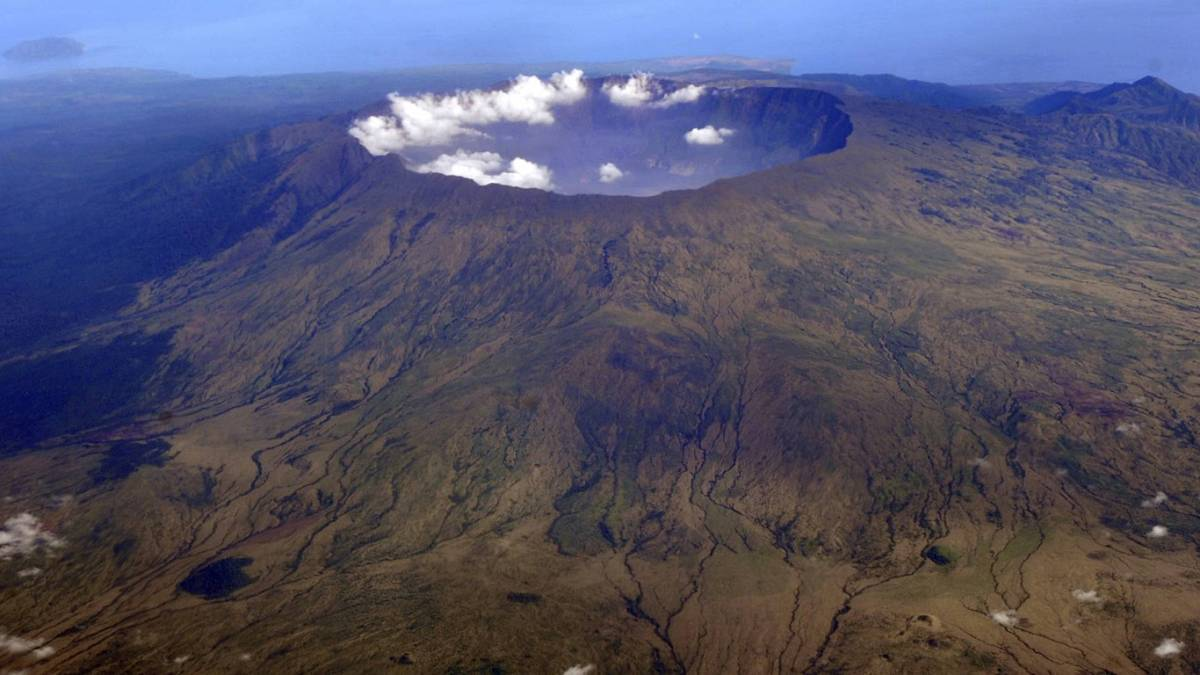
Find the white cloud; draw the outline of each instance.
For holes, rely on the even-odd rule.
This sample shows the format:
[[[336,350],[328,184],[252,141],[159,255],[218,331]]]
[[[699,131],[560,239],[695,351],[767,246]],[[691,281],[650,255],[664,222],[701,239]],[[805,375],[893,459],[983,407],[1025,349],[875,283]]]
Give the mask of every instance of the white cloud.
[[[1170,657],[1181,653],[1185,645],[1177,639],[1171,638],[1165,638],[1154,650],[1154,655],[1164,658]]]
[[[1155,525],[1147,532],[1147,536],[1151,538],[1165,538],[1169,533],[1168,528],[1162,525]]]
[[[35,651],[35,658],[44,658],[40,656],[37,656],[35,650],[40,650],[46,642],[44,639],[28,639],[1,633],[0,634],[0,650],[8,653],[12,655],[21,655]],[[54,653],[52,648],[51,648],[50,654]]]
[[[588,91],[580,69],[557,72],[546,80],[533,76],[520,75],[504,89],[460,91],[450,95],[426,94],[415,96],[390,95],[391,115],[373,116],[355,121],[349,131],[371,154],[378,156],[401,151],[410,146],[423,147],[446,145],[458,137],[484,135],[476,127],[502,122],[533,124],[554,124],[553,107],[575,103],[585,97]]]
[[[603,85],[602,90],[613,104],[624,107],[639,107],[649,102],[655,95],[655,85],[650,74],[644,73],[636,73],[628,78],[625,82],[619,83],[608,82]]]
[[[696,102],[704,92],[704,87],[697,85],[688,85],[664,94],[661,84],[648,73],[635,73],[623,82],[609,82],[603,85],[602,90],[613,104],[623,107],[637,107],[648,106],[654,108],[668,108],[678,104]]]
[[[1017,625],[1019,619],[1015,611],[1011,610],[1002,610],[998,611],[995,611],[990,614],[992,620],[1001,625],[1009,627]]]
[[[1086,603],[1099,603],[1104,602],[1097,591],[1093,590],[1073,589],[1072,595],[1076,601]]]
[[[666,108],[683,103],[691,103],[697,101],[704,92],[704,87],[697,85],[689,85],[675,90],[652,104],[652,107],[659,108]]]
[[[40,660],[53,656],[56,652],[55,648],[47,645],[33,650],[32,655],[35,659]]]
[[[27,578],[37,576],[41,574],[42,570],[37,567],[23,568],[16,573],[19,578]]]
[[[492,152],[470,152],[460,149],[453,154],[444,154],[429,162],[411,167],[417,173],[436,173],[467,178],[481,185],[498,184],[521,188],[533,188],[547,190],[553,189],[552,174],[549,168],[519,157],[512,159],[505,168],[504,160],[499,154]]]
[[[1162,491],[1158,491],[1153,498],[1144,500],[1141,504],[1142,507],[1147,508],[1160,505],[1165,503],[1169,500],[1168,495]]]
[[[711,125],[700,128],[694,128],[685,134],[685,139],[687,143],[694,145],[702,145],[709,146],[722,144],[726,138],[735,134],[734,130],[727,128],[716,128]]]
[[[700,33],[694,32],[692,36],[693,40],[700,40],[702,35],[698,34]]]
[[[586,665],[575,665],[568,668],[563,672],[563,675],[589,675],[595,671],[595,666],[591,664]]]
[[[990,467],[990,462],[986,459],[981,457],[977,457],[970,460],[969,464],[974,467],[985,469]]]
[[[190,655],[182,655],[173,658],[172,661],[175,664],[181,664],[185,663],[191,659]]]
[[[620,179],[624,176],[624,172],[613,163],[609,162],[601,165],[598,170],[599,180],[603,183],[612,183]]]
[[[1141,432],[1140,424],[1133,422],[1125,422],[1118,425],[1115,429],[1117,433],[1125,435],[1135,435]]]
[[[21,513],[8,519],[0,530],[0,560],[10,560],[15,557],[28,556],[43,550],[60,548],[64,545],[63,541],[52,533],[44,528],[38,518],[29,513]]]

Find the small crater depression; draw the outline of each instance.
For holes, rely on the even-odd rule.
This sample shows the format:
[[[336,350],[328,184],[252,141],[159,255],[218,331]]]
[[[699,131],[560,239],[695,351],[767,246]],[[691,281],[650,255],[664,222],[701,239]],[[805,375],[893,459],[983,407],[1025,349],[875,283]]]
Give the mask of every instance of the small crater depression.
[[[250,584],[254,580],[243,570],[253,562],[251,557],[232,557],[218,560],[196,568],[178,585],[181,591],[210,600],[223,598]]]
[[[935,564],[944,567],[952,566],[957,558],[957,556],[952,550],[947,547],[939,545],[936,545],[929,548],[925,553],[925,557]]]

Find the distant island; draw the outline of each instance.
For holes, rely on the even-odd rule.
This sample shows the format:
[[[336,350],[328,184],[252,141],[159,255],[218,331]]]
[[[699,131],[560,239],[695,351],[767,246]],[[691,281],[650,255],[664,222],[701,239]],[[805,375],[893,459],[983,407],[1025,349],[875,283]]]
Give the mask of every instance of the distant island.
[[[65,37],[47,37],[21,42],[5,51],[3,55],[6,60],[25,63],[63,59],[80,56],[85,52],[85,45],[77,40]]]

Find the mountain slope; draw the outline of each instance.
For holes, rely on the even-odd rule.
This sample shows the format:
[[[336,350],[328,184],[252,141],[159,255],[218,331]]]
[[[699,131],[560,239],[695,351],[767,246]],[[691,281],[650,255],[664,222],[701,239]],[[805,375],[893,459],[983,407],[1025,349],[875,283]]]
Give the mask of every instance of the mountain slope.
[[[1192,187],[1200,186],[1200,97],[1185,93],[1156,78],[1147,77],[1131,84],[1119,83],[1085,94],[1063,91],[1031,102],[1026,109],[1042,117],[1070,139],[1076,146],[1093,150],[1113,151],[1135,157],[1175,180]]]
[[[1101,85],[1079,82],[1054,83],[1050,82],[956,85],[903,78],[891,74],[857,75],[827,73],[802,75],[798,78],[799,86],[810,86],[843,96],[850,95],[868,96],[907,103],[952,109],[982,108],[992,106],[1013,110],[1021,110],[1052,95],[1069,89],[1075,94],[1101,89]]]
[[[1,461],[9,510],[33,513],[67,543],[20,557],[6,572],[0,621],[11,634],[45,638],[58,651],[42,663],[58,672],[158,672],[179,658],[204,671],[554,672],[589,662],[608,672],[1070,672],[1159,668],[1153,647],[1170,635],[1187,645],[1176,666],[1197,668],[1197,400],[1199,202],[1160,175],[1096,170],[1046,124],[860,99],[846,104],[855,130],[844,149],[788,166],[652,198],[564,196],[407,172],[397,157],[368,158],[335,120],[279,129],[260,148],[274,170],[251,181],[266,206],[261,224],[221,252],[147,284],[119,319],[89,327],[74,350],[143,335],[169,343],[125,412],[92,429],[67,429]],[[41,575],[17,578],[17,566],[37,565]],[[1103,602],[1079,601],[1072,591],[1094,591]]]

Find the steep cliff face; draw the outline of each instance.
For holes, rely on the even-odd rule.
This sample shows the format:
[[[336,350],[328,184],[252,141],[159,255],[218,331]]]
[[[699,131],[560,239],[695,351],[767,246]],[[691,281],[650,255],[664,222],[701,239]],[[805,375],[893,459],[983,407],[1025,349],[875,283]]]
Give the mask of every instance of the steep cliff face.
[[[1194,665],[1197,476],[1196,253],[1200,203],[1173,182],[1096,172],[1039,123],[861,100],[835,105],[823,94],[751,90],[708,111],[803,154],[844,149],[696,189],[647,198],[559,195],[408,172],[399,156],[368,157],[337,121],[288,127],[249,139],[177,179],[198,187],[241,175],[238,212],[252,214],[221,249],[148,284],[118,319],[93,326],[71,349],[124,344],[122,335],[163,336],[133,384],[136,400],[91,424],[59,428],[51,418],[4,463],[0,487],[65,541],[52,558],[35,549],[16,563],[44,568],[35,581],[10,575],[1,591],[0,625],[56,647],[48,666],[64,672],[151,672],[180,657],[205,670],[368,671],[410,665],[423,672],[560,672],[574,663],[595,663],[606,672],[1119,671],[1155,666],[1154,645],[1172,635],[1190,645],[1177,663]]]
[[[710,88],[693,100],[663,107],[650,102],[638,106],[618,105],[602,92],[605,86],[623,83],[623,77],[587,81],[589,93],[582,101],[554,109],[555,124],[502,123],[490,125],[484,135],[456,139],[452,146],[410,147],[399,153],[415,166],[454,150],[497,153],[504,158],[520,157],[551,169],[555,192],[567,194],[654,195],[670,190],[698,188],[711,182],[801,160],[806,157],[842,149],[854,128],[838,97],[809,89],[764,87]],[[714,137],[709,145],[688,142],[688,131],[710,127],[727,135]],[[608,183],[599,179],[598,167],[609,162],[621,169],[621,178]],[[661,79],[653,82],[669,93],[682,85]]]

